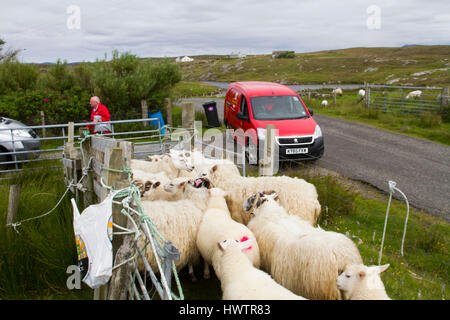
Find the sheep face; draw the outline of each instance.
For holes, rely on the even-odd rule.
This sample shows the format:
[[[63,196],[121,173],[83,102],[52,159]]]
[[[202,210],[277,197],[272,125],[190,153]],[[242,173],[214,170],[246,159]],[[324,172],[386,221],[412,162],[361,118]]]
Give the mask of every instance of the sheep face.
[[[389,267],[389,264],[386,265],[378,266],[350,265],[346,266],[345,270],[337,277],[336,284],[340,290],[346,293],[351,293],[362,284],[365,283],[365,288],[370,289],[379,289],[380,287],[381,280],[378,275]]]
[[[160,186],[160,182],[158,181],[145,181],[145,182],[142,180],[133,180],[132,183],[135,184],[138,189],[140,193],[140,196],[143,197],[146,192],[153,188],[154,189],[158,188]]]
[[[270,199],[274,200],[278,198],[278,194],[276,192],[272,191],[267,191],[265,192],[260,192],[253,195],[245,201],[244,200],[243,207],[244,211],[245,211],[251,214],[255,212],[253,211],[258,208],[266,201]]]
[[[181,189],[185,190],[184,189],[188,181],[187,180],[177,181],[172,181],[168,183],[166,183],[163,187],[164,191],[168,192],[169,193],[174,193]]]
[[[191,153],[188,151],[172,149],[170,151],[170,157],[172,160],[173,164],[177,169],[184,170],[191,172],[195,169],[195,167],[192,162]]]
[[[190,180],[189,179],[189,183],[196,188],[199,188],[204,187],[208,189],[209,189],[212,187],[211,183],[208,178],[204,177],[201,177],[196,179]]]

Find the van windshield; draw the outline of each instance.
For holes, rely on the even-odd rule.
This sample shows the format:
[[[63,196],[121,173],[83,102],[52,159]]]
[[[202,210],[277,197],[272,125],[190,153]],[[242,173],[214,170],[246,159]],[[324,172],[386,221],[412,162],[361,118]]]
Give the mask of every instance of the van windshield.
[[[250,97],[252,111],[254,119],[259,120],[278,120],[297,119],[308,118],[309,116],[306,111],[301,101],[297,96],[262,96],[258,97]]]

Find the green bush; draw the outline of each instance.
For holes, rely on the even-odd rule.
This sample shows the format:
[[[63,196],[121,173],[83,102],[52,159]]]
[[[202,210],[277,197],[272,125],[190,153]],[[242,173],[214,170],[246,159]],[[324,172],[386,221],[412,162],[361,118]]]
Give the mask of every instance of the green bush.
[[[26,90],[35,88],[39,74],[37,67],[33,65],[21,63],[16,60],[12,61],[7,61],[0,64],[0,94],[6,94],[6,93],[20,89]]]
[[[127,52],[120,54],[114,50],[111,62],[101,61],[96,63],[93,70],[94,77],[95,93],[102,99],[102,103],[106,105],[111,113],[111,117],[116,119],[123,118],[136,118],[141,116],[141,101],[146,100],[149,107],[149,111],[163,110],[165,98],[169,97],[171,88],[178,82],[181,81],[181,73],[179,67],[173,63],[165,62],[158,63],[139,60],[136,56]]]
[[[295,58],[295,52],[293,51],[285,51],[287,52],[283,52],[277,55],[276,58],[281,59],[288,59]]]
[[[49,124],[84,121],[89,119],[91,108],[89,104],[90,97],[95,94],[100,97],[101,101],[110,110],[111,120],[141,118],[141,103],[144,99],[149,107],[149,111],[164,111],[165,99],[171,95],[172,87],[181,80],[181,74],[179,66],[167,61],[159,62],[151,62],[147,60],[142,60],[127,52],[121,54],[114,50],[111,61],[101,60],[94,63],[82,63],[73,67],[59,60],[56,64],[51,66],[40,74],[36,66],[30,65],[8,60],[0,65],[0,114],[29,124],[40,125],[40,111],[44,111]]]
[[[72,121],[79,122],[88,121],[91,109],[89,102],[90,94],[78,87],[69,90],[62,92],[51,90],[18,90],[7,95],[0,96],[0,114],[7,117],[21,121],[29,125],[40,125],[40,111],[44,111],[47,123],[57,124]]]
[[[74,85],[74,78],[72,73],[69,69],[66,61],[62,62],[58,59],[57,63],[51,66],[46,73],[42,74],[42,78],[40,84],[40,89],[48,89],[57,91],[61,92],[66,90],[70,90]]]

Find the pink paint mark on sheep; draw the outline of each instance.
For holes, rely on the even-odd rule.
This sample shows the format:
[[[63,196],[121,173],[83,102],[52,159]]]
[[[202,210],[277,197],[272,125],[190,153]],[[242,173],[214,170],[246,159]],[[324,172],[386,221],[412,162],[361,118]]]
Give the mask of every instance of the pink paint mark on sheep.
[[[250,239],[246,236],[243,236],[240,240],[240,242],[243,242],[248,240]],[[252,248],[252,246],[250,246],[242,250],[243,252],[248,251],[250,251]]]

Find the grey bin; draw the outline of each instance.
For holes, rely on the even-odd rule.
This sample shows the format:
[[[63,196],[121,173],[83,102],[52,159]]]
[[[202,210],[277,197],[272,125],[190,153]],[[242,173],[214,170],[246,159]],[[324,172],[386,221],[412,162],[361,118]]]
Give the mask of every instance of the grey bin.
[[[207,120],[208,125],[206,125],[210,128],[217,127],[221,127],[218,115],[216,103],[215,101],[210,101],[208,102],[203,103],[203,106]]]

